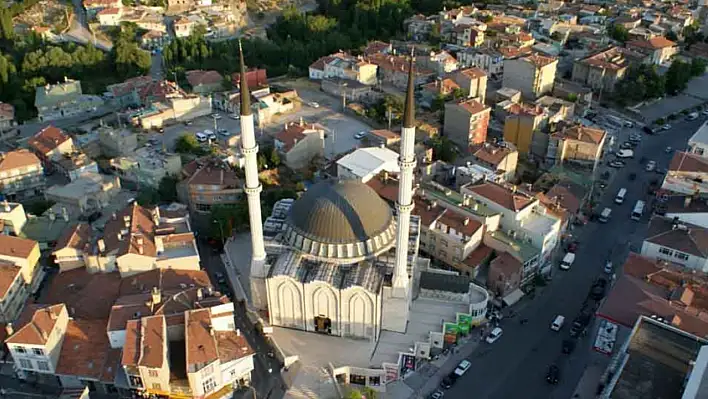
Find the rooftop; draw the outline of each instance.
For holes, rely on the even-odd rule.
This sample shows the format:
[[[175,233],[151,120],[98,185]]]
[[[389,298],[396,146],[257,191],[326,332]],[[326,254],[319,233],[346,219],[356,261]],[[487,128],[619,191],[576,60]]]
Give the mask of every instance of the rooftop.
[[[66,307],[62,304],[47,306],[36,305],[25,307],[15,326],[15,333],[7,339],[5,343],[32,345],[45,345],[53,330],[61,313],[66,311]]]
[[[106,319],[102,320],[69,320],[56,369],[56,374],[76,376],[88,379],[111,383],[113,383],[118,369],[121,349],[111,349],[106,330]]]
[[[28,146],[38,152],[46,155],[71,138],[60,129],[51,125],[41,130],[28,140]]]
[[[0,256],[16,258],[27,258],[31,255],[33,250],[38,247],[38,243],[35,241],[23,238],[1,234],[0,237]]]
[[[535,199],[522,192],[516,190],[516,187],[509,188],[495,183],[486,182],[476,185],[469,185],[465,186],[465,190],[485,198],[492,202],[509,210],[516,212],[520,211],[524,209],[535,202]]]
[[[708,159],[696,154],[680,151],[676,151],[669,165],[669,175],[673,172],[703,173],[708,173]]]
[[[224,78],[216,71],[212,70],[191,70],[186,72],[186,78],[189,83],[193,88],[200,85],[204,85],[221,84]]]
[[[0,261],[0,298],[5,298],[8,291],[16,280],[20,278],[21,268],[13,263],[8,262],[4,261]]]
[[[652,38],[647,40],[636,40],[626,43],[627,47],[636,47],[644,49],[649,49],[653,50],[676,46],[676,43],[661,36],[656,36]]]
[[[490,110],[490,107],[488,107],[478,101],[474,99],[465,99],[467,100],[462,100],[457,103],[457,105],[471,114],[476,114]]]
[[[552,136],[557,139],[581,141],[586,143],[598,145],[602,143],[606,135],[606,131],[602,129],[589,127],[581,125],[575,125],[553,133]]]
[[[506,145],[502,146],[489,143],[485,143],[469,148],[473,156],[483,162],[496,166],[504,160],[506,156],[517,150],[511,145]]]
[[[708,144],[708,120],[706,120],[696,131],[691,137],[688,141],[689,145],[696,143]]]
[[[0,171],[7,172],[19,168],[23,168],[31,166],[41,166],[41,162],[35,154],[25,149],[19,149],[1,154],[0,155]]]
[[[401,171],[398,165],[398,153],[387,148],[371,147],[358,149],[346,155],[338,160],[337,164],[345,168],[358,177],[365,177],[373,173],[377,173],[382,170],[397,174]]]
[[[58,198],[81,199],[90,194],[108,191],[112,188],[119,188],[118,177],[111,175],[105,175],[91,172],[87,172],[81,174],[78,178],[64,185],[55,185],[47,189],[47,194]]]
[[[672,218],[667,218],[656,215],[651,218],[646,236],[645,241],[658,245],[669,248],[701,258],[708,258],[708,229],[688,223],[682,222],[678,223],[674,222]]]

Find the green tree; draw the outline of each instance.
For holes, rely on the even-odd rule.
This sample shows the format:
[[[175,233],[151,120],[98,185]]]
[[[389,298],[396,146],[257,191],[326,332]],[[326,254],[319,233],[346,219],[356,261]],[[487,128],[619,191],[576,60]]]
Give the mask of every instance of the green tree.
[[[433,111],[437,111],[444,110],[446,99],[447,101],[447,96],[444,95],[440,93],[438,93],[433,99],[431,103],[431,110]]]
[[[708,61],[707,63],[704,59],[694,58],[691,62],[690,68],[691,72],[690,71],[691,76],[696,77],[700,76],[706,72],[706,68],[708,67]],[[0,66],[0,70],[1,72],[1,68]]]
[[[452,99],[456,100],[461,99],[465,97],[465,91],[460,88],[454,88],[452,92]]]
[[[627,41],[629,37],[629,33],[628,30],[621,25],[612,25],[609,29],[608,35],[613,39],[623,43]]]
[[[243,196],[239,198],[236,204],[230,205],[215,205],[211,207],[210,214],[210,231],[209,236],[216,239],[223,240],[230,237],[232,231],[246,231],[249,220],[247,199]]]
[[[175,152],[182,154],[192,154],[199,155],[202,153],[202,149],[199,143],[194,135],[190,134],[183,134],[176,139],[175,146]]]
[[[684,62],[676,59],[671,65],[665,76],[666,76],[666,94],[675,95],[686,89],[688,82],[691,78],[691,73],[692,69],[690,64]]]
[[[177,195],[177,188],[178,178],[171,176],[165,176],[160,182],[158,187],[157,192],[160,202],[174,202],[178,200]]]
[[[429,143],[428,143],[433,150],[433,158],[436,160],[440,160],[444,162],[454,162],[457,156],[455,145],[451,141],[445,137],[441,136],[437,136],[429,140]]]
[[[270,151],[269,157],[269,161],[273,168],[279,167],[281,163],[281,159],[279,154],[276,148],[274,146]]]

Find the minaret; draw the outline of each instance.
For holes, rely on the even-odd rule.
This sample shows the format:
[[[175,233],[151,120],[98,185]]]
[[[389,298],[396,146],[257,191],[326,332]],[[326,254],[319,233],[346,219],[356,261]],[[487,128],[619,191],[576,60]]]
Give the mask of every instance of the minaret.
[[[258,176],[257,161],[258,147],[255,136],[254,117],[251,109],[250,94],[247,83],[246,70],[241,44],[239,41],[240,66],[241,70],[240,81],[240,112],[241,140],[242,152],[245,158],[245,179],[244,190],[247,196],[252,247],[251,280],[251,299],[254,306],[260,309],[266,307],[265,296],[265,281],[266,273],[265,260],[266,256],[263,235],[263,224],[261,213],[260,195],[262,188]],[[261,284],[264,290],[260,289]]]
[[[414,74],[414,55],[412,51],[409,69],[408,83],[405,104],[399,160],[400,174],[397,207],[398,214],[397,227],[396,258],[393,280],[394,296],[401,297],[408,294],[409,286],[409,277],[407,269],[408,260],[410,220],[413,207],[413,173],[416,163],[414,151],[415,131]]]

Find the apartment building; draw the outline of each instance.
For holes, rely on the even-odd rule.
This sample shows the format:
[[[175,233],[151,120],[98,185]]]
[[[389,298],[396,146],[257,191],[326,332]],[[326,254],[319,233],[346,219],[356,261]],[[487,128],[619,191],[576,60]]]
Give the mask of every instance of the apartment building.
[[[423,85],[420,91],[420,101],[418,102],[422,107],[432,108],[435,101],[439,98],[447,99],[452,98],[456,90],[460,89],[460,86],[450,78],[445,78],[443,79],[439,78],[431,82]]]
[[[282,156],[283,163],[292,169],[297,170],[309,167],[313,159],[324,156],[325,140],[324,142],[325,128],[318,124],[305,124],[301,117],[300,122],[285,123],[283,130],[276,135],[274,141],[274,145],[276,149]]]
[[[408,57],[380,54],[373,54],[367,58],[367,61],[378,66],[377,75],[381,83],[391,85],[399,89],[403,90],[407,87],[409,62]],[[435,71],[428,69],[419,67],[415,67],[414,74],[414,82],[415,86],[419,86],[433,80],[436,75]]]
[[[224,87],[224,77],[216,71],[212,70],[192,70],[186,72],[186,78],[194,93],[202,95],[206,95],[218,91],[223,91]]]
[[[691,137],[688,141],[688,152],[695,154],[699,156],[704,156],[708,158],[708,121],[705,121],[699,128]]]
[[[54,164],[58,172],[65,176],[70,181],[74,181],[84,174],[89,173],[97,174],[99,172],[97,163],[82,152],[75,152],[70,154],[66,154],[61,158],[54,162]]]
[[[504,64],[504,55],[496,49],[492,48],[466,48],[458,53],[458,60],[463,67],[475,67],[484,71],[487,75],[493,79],[496,79],[502,77]]]
[[[547,163],[552,164],[572,163],[588,167],[594,170],[600,161],[602,154],[607,134],[603,129],[593,128],[577,124],[564,128],[551,134],[548,146],[548,150],[546,156]]]
[[[487,85],[487,74],[480,68],[473,67],[456,71],[451,75],[451,79],[461,88],[466,97],[475,99],[482,104],[485,104]]]
[[[526,154],[532,152],[535,137],[536,133],[545,127],[547,123],[548,115],[541,106],[521,103],[514,103],[509,105],[506,109],[507,113],[504,119],[504,140],[515,145],[519,152]],[[543,156],[548,146],[543,146]]]
[[[236,204],[243,191],[242,182],[237,173],[230,165],[218,159],[202,158],[188,164],[182,168],[182,175],[183,179],[178,185],[178,193],[183,203],[187,203],[191,210],[202,213],[209,213],[213,205],[225,205]]]
[[[81,175],[76,179],[65,185],[55,185],[47,189],[45,193],[46,199],[62,206],[73,215],[83,215],[87,216],[102,210],[113,201],[121,191],[121,187],[119,177],[112,175],[105,175],[97,173],[86,173]]]
[[[556,58],[533,54],[511,59],[504,60],[503,86],[519,90],[525,98],[534,99],[551,92],[555,78],[558,61]]]
[[[464,151],[468,150],[470,146],[481,144],[486,141],[491,109],[473,98],[460,101],[445,104],[444,135]]]
[[[523,266],[521,262],[513,256],[507,252],[502,252],[490,262],[487,283],[487,288],[499,298],[503,298],[508,296],[520,288],[523,274]]]
[[[366,85],[374,85],[378,82],[377,77],[377,65],[369,62],[360,57],[355,57],[345,53],[340,52],[319,59],[309,66],[309,77],[314,80],[331,79],[340,79],[349,80]]]
[[[49,121],[71,117],[88,112],[92,112],[103,105],[103,100],[97,95],[83,95],[80,81],[65,79],[65,81],[53,85],[49,84],[42,86],[36,88],[35,100],[34,104],[38,112],[38,119],[41,121]]]
[[[0,205],[0,223],[2,227],[0,234],[16,236],[20,235],[27,221],[27,218],[22,204],[18,203],[11,203],[5,200]]]
[[[657,36],[649,39],[631,41],[626,43],[626,47],[630,49],[647,55],[649,63],[660,65],[667,63],[672,57],[678,53],[679,49],[677,43],[669,40],[662,36]]]
[[[99,146],[103,155],[111,158],[121,156],[128,156],[134,153],[137,147],[138,147],[137,134],[127,129],[117,129],[107,126],[102,126],[97,129]]]
[[[519,154],[514,145],[510,143],[503,142],[495,144],[491,143],[485,143],[474,146],[470,148],[470,156],[465,159],[469,162],[482,166],[491,170],[504,181],[509,181],[515,177]]]
[[[28,140],[28,148],[37,155],[42,162],[45,168],[54,169],[53,163],[60,160],[66,155],[72,154],[76,149],[72,138],[66,134],[60,129],[50,125],[38,132]]]
[[[458,69],[459,65],[458,61],[453,55],[446,51],[438,51],[440,52],[431,51],[430,54],[416,56],[416,63],[419,68],[429,69],[435,72],[439,76],[443,76]]]
[[[708,193],[708,159],[696,153],[685,152],[676,150],[671,161],[666,175],[662,184],[662,189],[681,194],[688,195]]]
[[[39,245],[36,241],[5,235],[0,235],[0,318],[5,324],[14,321],[19,315],[30,294],[36,290],[44,275],[41,268],[37,268],[40,255]]]
[[[650,220],[649,227],[641,248],[641,255],[651,259],[660,260],[681,265],[688,269],[695,270],[703,273],[708,272],[708,229],[703,227],[682,221],[678,219],[655,215]]]
[[[561,221],[548,213],[545,207],[535,198],[526,193],[520,191],[514,186],[507,186],[489,182],[485,182],[480,184],[463,186],[460,193],[470,196],[473,200],[477,200],[493,211],[501,214],[500,230],[511,237],[527,243],[540,250],[540,263],[543,265],[550,260],[553,252],[560,239]],[[525,275],[529,274],[525,269]]]
[[[397,175],[401,172],[398,164],[399,158],[398,153],[387,148],[372,147],[358,149],[344,156],[337,161],[337,177],[341,179],[355,179],[365,183],[373,179],[382,174],[391,175]]]
[[[608,92],[612,92],[616,83],[623,79],[628,71],[631,65],[641,63],[643,58],[643,55],[629,49],[616,46],[612,46],[591,54],[574,62],[571,81],[577,82],[596,90],[600,90]]]
[[[15,109],[13,105],[6,103],[0,102],[0,135],[15,127],[17,123],[15,119]]]
[[[43,167],[39,158],[34,154],[28,150],[20,149],[0,154],[0,191],[6,198],[11,200],[41,196],[46,184]]]
[[[158,188],[160,183],[165,177],[172,176],[179,176],[182,169],[182,162],[179,154],[171,153],[159,148],[147,147],[142,147],[132,152],[110,160],[110,165],[123,182],[128,182],[134,185],[146,187]]]

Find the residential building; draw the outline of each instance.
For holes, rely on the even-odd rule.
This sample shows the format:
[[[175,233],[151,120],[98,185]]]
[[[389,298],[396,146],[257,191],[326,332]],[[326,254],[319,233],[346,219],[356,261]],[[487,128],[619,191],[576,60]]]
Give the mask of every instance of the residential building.
[[[91,226],[86,223],[79,223],[71,227],[64,232],[59,240],[56,242],[55,249],[52,253],[55,263],[58,265],[60,272],[64,272],[86,266],[84,255],[86,249],[92,245],[92,235]]]
[[[0,102],[0,135],[1,135],[16,126],[17,123],[15,119],[15,109],[13,105],[6,103]]]
[[[628,71],[631,65],[641,63],[643,56],[632,50],[615,46],[613,46],[599,51],[579,59],[574,62],[572,76],[572,81],[580,83],[597,91],[613,92],[616,83],[623,79]]]
[[[416,55],[416,63],[419,68],[429,69],[435,72],[439,76],[443,76],[457,70],[459,66],[458,62],[454,56],[445,51],[436,52],[432,51],[430,54],[424,55]]]
[[[245,74],[248,87],[253,95],[260,89],[268,86],[267,71],[266,69],[252,68],[247,70]],[[237,73],[233,73],[231,76],[234,87],[238,87],[240,91],[241,72]]]
[[[475,99],[482,104],[485,104],[487,85],[487,74],[482,69],[473,67],[455,71],[451,76],[452,80],[461,88],[466,97]]]
[[[398,153],[387,148],[372,147],[358,149],[344,156],[337,161],[337,176],[342,179],[356,179],[363,183],[366,183],[383,173],[386,175],[397,175],[401,172],[398,163]]]
[[[146,147],[142,147],[129,154],[115,158],[110,161],[111,167],[115,170],[122,181],[133,185],[157,188],[162,180],[168,176],[179,176],[182,169],[182,164],[180,154],[170,153],[158,148]]]
[[[122,2],[118,0],[83,0],[83,7],[86,11],[89,17],[95,16],[101,11],[106,9],[115,8],[121,9],[123,6]]]
[[[106,26],[115,27],[120,25],[123,14],[123,8],[115,8],[105,8],[99,11],[96,15],[96,17],[100,26]]]
[[[54,162],[57,171],[63,175],[71,181],[74,181],[86,173],[92,173],[96,174],[99,172],[97,163],[82,152],[76,152],[69,154],[64,154],[64,157]]]
[[[558,218],[562,221],[561,231],[565,231],[568,225],[578,220],[585,221],[586,219],[583,212],[588,204],[588,197],[590,190],[569,180],[564,179],[555,184],[544,193],[541,192],[536,194],[536,198],[545,206],[548,212]]]
[[[546,126],[547,118],[547,114],[542,107],[536,105],[520,104],[514,103],[509,106],[507,110],[508,113],[504,120],[504,140],[515,145],[520,153],[528,154],[532,152],[532,148],[536,133]],[[546,145],[543,150],[547,149]]]
[[[551,258],[554,250],[560,239],[560,231],[561,223],[559,219],[548,214],[546,208],[535,198],[526,193],[519,191],[515,186],[509,187],[489,182],[461,187],[461,192],[480,202],[493,211],[502,214],[500,229],[511,237],[527,242],[540,250],[540,263],[544,266]],[[529,274],[524,270],[524,279]]]
[[[5,323],[13,322],[19,315],[30,294],[34,293],[44,277],[44,273],[38,265],[40,256],[40,250],[37,242],[23,238],[6,235],[0,235],[0,319]]]
[[[481,144],[486,141],[491,109],[473,98],[452,103],[446,103],[445,108],[444,135],[464,151],[468,150],[470,146]]]
[[[170,43],[170,35],[166,32],[159,30],[148,30],[140,39],[141,47],[148,50],[152,50],[161,49],[166,46]]]
[[[20,236],[27,221],[27,218],[22,204],[18,203],[11,203],[5,200],[0,205],[0,224],[2,227],[0,234],[16,236]]]
[[[589,127],[578,124],[564,128],[551,134],[546,155],[546,161],[550,164],[554,164],[573,163],[589,167],[594,170],[600,161],[602,155],[607,133],[602,129]]]
[[[498,175],[492,170],[478,164],[473,164],[469,161],[467,165],[454,167],[454,187],[458,189],[467,184],[476,184],[483,181],[490,181],[500,183],[506,182],[505,181],[502,176]]]
[[[242,182],[237,173],[230,165],[217,159],[202,158],[185,165],[182,169],[182,180],[178,185],[178,191],[183,203],[187,203],[192,211],[208,213],[214,205],[223,205],[236,204],[243,191]]]
[[[366,138],[370,141],[376,146],[383,146],[387,147],[401,142],[401,138],[400,134],[394,132],[387,129],[375,129],[368,132]]]
[[[568,101],[552,96],[543,96],[536,100],[535,104],[544,108],[548,115],[548,124],[556,124],[563,121],[570,121],[574,115],[575,106],[573,102]]]
[[[189,19],[184,17],[181,17],[174,21],[173,24],[174,33],[177,38],[190,36],[195,26],[195,23]],[[191,2],[191,0],[170,0],[170,2],[174,1],[179,2]]]
[[[103,155],[111,158],[121,156],[127,156],[134,153],[138,146],[138,135],[130,130],[121,128],[117,129],[107,126],[102,126],[97,129],[99,146]]]
[[[500,52],[493,48],[466,48],[458,53],[458,60],[463,67],[475,67],[484,71],[489,78],[496,79],[502,77],[504,62],[504,55]]]
[[[313,159],[324,156],[325,140],[324,142],[325,130],[323,126],[316,124],[307,124],[301,119],[299,123],[297,122],[286,123],[283,130],[275,136],[274,144],[275,148],[282,156],[282,160],[289,168],[297,170],[306,168],[310,166]]]
[[[630,49],[647,55],[650,63],[658,65],[664,64],[671,60],[672,57],[678,53],[679,49],[678,45],[662,36],[658,36],[645,40],[636,40],[626,43],[626,47]]]
[[[131,123],[144,129],[159,128],[172,121],[180,122],[211,114],[212,110],[211,98],[193,94],[184,94],[168,98],[163,102],[153,102],[149,108],[139,111],[135,114],[131,115]]]
[[[557,98],[562,98],[574,103],[573,114],[584,115],[585,110],[589,110],[592,104],[592,100],[593,94],[591,89],[582,84],[568,80],[556,79],[552,94]]]
[[[406,57],[392,55],[374,54],[367,58],[367,61],[378,66],[377,74],[381,83],[391,85],[402,90],[407,87],[409,63]],[[414,67],[414,85],[419,86],[433,80],[435,76],[435,72],[427,68]]]
[[[708,121],[705,121],[699,128],[691,137],[688,141],[688,152],[704,157],[708,158]]]
[[[556,58],[532,54],[511,59],[504,60],[503,86],[519,90],[525,98],[535,99],[552,91],[553,85],[555,78],[558,61]]]
[[[66,155],[73,153],[75,149],[74,143],[71,137],[67,135],[60,129],[50,125],[37,133],[28,140],[28,148],[38,156],[45,168],[54,169],[53,163],[60,160]]]
[[[321,81],[321,90],[333,96],[344,99],[345,102],[363,102],[368,103],[379,97],[378,93],[373,90],[373,86],[360,83],[356,81],[336,78],[323,78]]]
[[[641,255],[651,259],[661,260],[682,265],[686,268],[703,272],[708,272],[708,229],[703,227],[691,224],[683,221],[657,215],[651,218],[648,230],[641,249]]]
[[[518,160],[518,152],[513,144],[505,142],[500,143],[485,143],[474,146],[470,148],[470,156],[465,159],[469,162],[482,166],[491,170],[497,175],[501,177],[503,181],[510,181],[515,177]]]
[[[405,27],[407,36],[416,41],[422,41],[428,38],[430,34],[437,25],[437,16],[426,16],[421,14],[417,14],[410,17],[404,21],[404,27]]]
[[[686,223],[699,226],[703,228],[708,228],[708,200],[705,195],[693,193],[691,194],[684,194],[669,193],[658,196],[656,204],[654,208],[655,213],[666,217],[670,219],[678,218],[681,223]]]
[[[460,89],[459,85],[451,79],[446,78],[444,79],[437,79],[432,82],[423,85],[420,91],[420,98],[419,104],[425,107],[432,108],[436,101],[440,98],[445,99],[452,98],[455,91]]]
[[[517,259],[507,252],[502,252],[490,262],[487,280],[487,288],[495,295],[501,299],[508,296],[520,288],[523,274],[523,265]]]
[[[90,95],[84,95],[82,92],[80,81],[65,79],[65,81],[55,84],[49,84],[42,86],[36,88],[35,100],[34,104],[38,112],[38,119],[41,121],[48,121],[71,117],[88,112],[92,112],[104,104],[100,96]]]
[[[320,58],[309,67],[309,77],[314,80],[331,79],[338,79],[354,81],[366,85],[374,85],[378,82],[377,77],[377,71],[378,67],[374,64],[364,60],[362,57],[354,57],[348,54],[340,52]]]
[[[72,214],[87,215],[100,211],[112,201],[120,191],[120,181],[117,176],[94,173],[84,173],[66,185],[55,185],[47,189],[45,195],[47,200],[60,204],[70,210]]]
[[[17,198],[27,198],[42,195],[46,184],[45,180],[44,171],[40,159],[33,153],[27,150],[21,149],[0,154],[0,192],[8,199],[13,200]]]
[[[696,193],[708,193],[708,163],[708,159],[698,154],[680,151],[675,151],[662,185],[662,189],[677,193],[688,195],[692,195]]]
[[[206,95],[218,91],[223,91],[224,79],[217,71],[211,70],[192,70],[186,72],[186,78],[194,93],[202,95]]]

